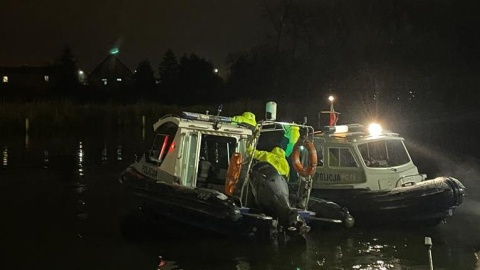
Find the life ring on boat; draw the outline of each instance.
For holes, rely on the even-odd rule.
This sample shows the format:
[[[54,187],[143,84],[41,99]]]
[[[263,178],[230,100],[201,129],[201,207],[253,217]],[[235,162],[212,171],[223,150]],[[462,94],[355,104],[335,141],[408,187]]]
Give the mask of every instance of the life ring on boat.
[[[317,153],[315,148],[313,142],[306,140],[302,141],[298,140],[294,146],[293,151],[291,155],[291,158],[295,171],[299,173],[301,176],[306,177],[313,175],[315,173],[317,162]],[[300,147],[303,146],[307,149],[308,153],[308,166],[304,167],[300,159]]]
[[[238,182],[242,165],[242,157],[240,153],[236,152],[231,156],[230,163],[227,172],[226,176],[225,189],[225,194],[231,196],[233,195],[236,185]]]

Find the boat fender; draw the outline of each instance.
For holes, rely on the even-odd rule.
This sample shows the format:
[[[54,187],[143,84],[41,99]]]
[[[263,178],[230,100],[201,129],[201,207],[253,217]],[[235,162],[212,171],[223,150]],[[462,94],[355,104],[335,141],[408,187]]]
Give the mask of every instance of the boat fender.
[[[294,169],[298,172],[301,176],[306,177],[313,175],[315,172],[317,164],[317,153],[315,148],[313,142],[306,140],[302,141],[298,140],[295,145],[291,157]],[[307,149],[308,153],[308,166],[304,167],[300,159],[300,149],[302,145]]]
[[[225,190],[225,194],[231,196],[232,196],[235,190],[235,187],[239,179],[239,177],[242,165],[242,157],[240,153],[237,152],[232,155],[230,162],[227,172],[226,177]]]

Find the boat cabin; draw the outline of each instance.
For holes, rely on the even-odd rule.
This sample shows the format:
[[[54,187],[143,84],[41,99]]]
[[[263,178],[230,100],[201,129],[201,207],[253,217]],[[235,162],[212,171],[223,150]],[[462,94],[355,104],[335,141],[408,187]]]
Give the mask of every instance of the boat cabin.
[[[151,147],[142,158],[144,162],[137,163],[143,173],[151,178],[177,184],[188,187],[206,187],[224,192],[226,175],[231,158],[235,152],[245,156],[248,141],[252,139],[252,130],[247,127],[234,123],[228,117],[191,113],[184,113],[182,117],[174,116],[168,116],[159,120],[154,126],[154,139]]]
[[[373,190],[386,190],[419,182],[425,179],[426,175],[420,175],[417,168],[412,161],[402,138],[395,133],[381,131],[378,126],[371,127],[369,132],[364,125],[355,124],[349,125],[331,126],[314,133],[314,143],[317,153],[318,161],[316,171],[313,177],[313,188],[351,189],[358,188]]]

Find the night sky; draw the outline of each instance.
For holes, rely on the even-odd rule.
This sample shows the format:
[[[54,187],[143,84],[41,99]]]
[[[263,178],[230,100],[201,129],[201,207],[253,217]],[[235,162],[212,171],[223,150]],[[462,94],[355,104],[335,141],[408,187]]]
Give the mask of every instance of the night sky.
[[[193,53],[210,61],[221,70],[225,68],[226,56],[230,53],[245,52],[265,39],[272,23],[261,16],[266,6],[281,3],[279,0],[104,0],[66,1],[62,0],[4,0],[0,8],[0,66],[41,66],[52,62],[59,57],[63,49],[68,44],[71,48],[80,68],[89,72],[107,56],[109,50],[114,47],[120,47],[120,57],[133,71],[141,60],[148,59],[156,71],[165,51],[171,48],[178,57]],[[472,0],[448,1],[406,1],[402,1],[414,15],[417,6],[427,2],[432,6],[427,11],[433,14],[438,11],[445,14],[444,21],[434,22],[423,30],[427,36],[432,31],[439,33],[445,32],[445,37],[437,46],[455,46],[454,50],[459,51],[469,60],[480,55],[478,47],[479,41],[476,25],[480,24],[476,10],[480,7]],[[336,1],[322,0],[299,0],[291,2],[298,2],[329,6],[333,4],[351,6],[357,1],[340,0]],[[363,5],[378,5],[379,2],[365,0]],[[451,7],[452,13],[447,9],[437,9],[441,6]],[[436,31],[438,27],[447,27],[448,29]],[[337,14],[336,16],[351,16],[351,14]],[[361,20],[370,20],[367,15]],[[379,29],[370,29],[373,33]],[[386,23],[381,21],[377,25]]]
[[[87,0],[80,1],[48,0],[8,0],[2,2],[0,10],[0,66],[18,66],[22,65],[39,66],[53,62],[59,56],[66,45],[71,47],[80,68],[90,71],[105,58],[112,47],[118,46],[120,50],[120,57],[133,71],[141,60],[149,59],[155,71],[164,52],[170,47],[179,57],[185,53],[194,53],[210,61],[217,66],[222,67],[228,53],[248,50],[256,41],[265,35],[261,13],[261,1],[249,0]]]

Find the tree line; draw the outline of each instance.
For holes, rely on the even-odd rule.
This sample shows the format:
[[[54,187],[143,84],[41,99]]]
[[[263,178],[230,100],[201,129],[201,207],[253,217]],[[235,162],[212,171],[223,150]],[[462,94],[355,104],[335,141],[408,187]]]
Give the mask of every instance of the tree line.
[[[224,80],[214,72],[214,65],[196,54],[176,56],[173,50],[167,50],[157,67],[145,59],[137,65],[132,86],[121,95],[103,99],[124,102],[150,101],[168,104],[216,104],[241,100],[274,100],[280,103],[294,102],[300,104],[301,112],[313,115],[326,108],[325,103],[327,95],[333,94],[339,97],[337,105],[341,110],[353,110],[364,115],[379,115],[383,112],[398,113],[432,112],[462,109],[477,109],[476,102],[480,96],[478,71],[480,67],[480,39],[476,29],[480,19],[476,14],[480,3],[468,0],[459,1],[449,0],[445,1],[425,0],[420,1],[372,0],[357,1],[347,0],[330,1],[283,0],[279,1],[264,1],[263,18],[269,28],[264,38],[247,51],[233,52],[227,57],[228,75]],[[64,54],[58,62],[61,77],[56,90],[74,98],[75,89],[81,88],[73,79],[76,66],[72,54]],[[94,93],[86,100],[97,100]]]

